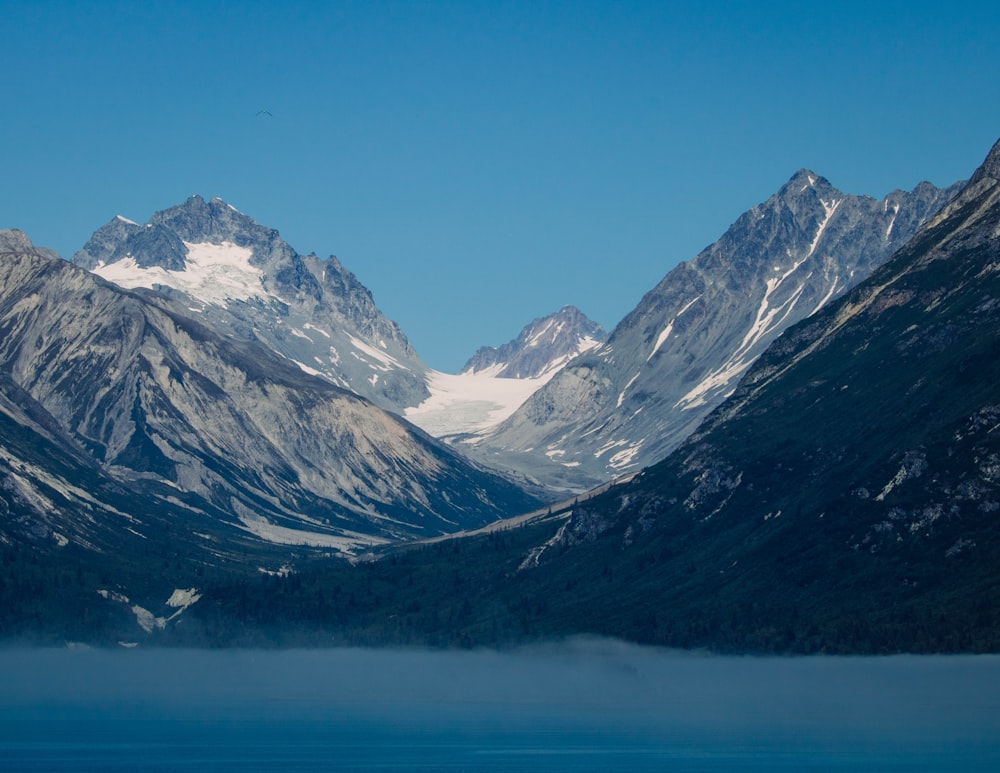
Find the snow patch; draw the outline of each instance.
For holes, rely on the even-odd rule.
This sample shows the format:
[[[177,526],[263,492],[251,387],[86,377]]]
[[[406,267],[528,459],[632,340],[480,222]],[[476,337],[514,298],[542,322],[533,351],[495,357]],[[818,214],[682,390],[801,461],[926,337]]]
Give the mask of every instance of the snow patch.
[[[179,290],[206,303],[225,306],[227,301],[268,297],[263,288],[263,271],[249,264],[253,251],[226,241],[221,244],[183,242],[188,250],[184,269],[179,271],[166,270],[161,267],[139,267],[131,255],[111,264],[100,263],[92,272],[126,289],[142,287],[152,289],[159,285]]]
[[[637,380],[641,373],[641,371],[639,371],[630,379],[621,392],[618,397],[616,407],[619,408],[622,406],[624,399],[626,393],[633,383]]]
[[[175,608],[185,608],[195,603],[201,598],[201,594],[194,588],[189,589],[175,589],[167,601],[165,605]]]
[[[885,235],[885,240],[887,241],[891,238],[891,234],[899,212],[900,207],[898,203],[893,204],[893,214],[888,225]]]
[[[322,372],[306,365],[300,361],[294,360],[292,361],[304,372],[310,375],[317,376],[323,376]],[[318,363],[320,358],[315,358]]]
[[[843,200],[833,200],[829,203],[821,199],[821,203],[824,208],[825,214],[825,218],[819,227],[808,252],[804,258],[811,257],[815,250],[826,228],[840,204]]]
[[[708,394],[727,388],[753,363],[750,359],[733,361],[732,359],[721,367],[713,371],[676,402],[673,407],[682,410],[687,410],[706,404]],[[726,396],[734,390],[729,387]]]
[[[671,333],[674,325],[678,318],[682,315],[698,300],[703,296],[699,295],[687,303],[671,320],[661,332],[653,348],[646,361],[649,362],[666,341]]]
[[[130,610],[135,615],[138,625],[147,633],[152,633],[153,629],[158,629],[162,630],[166,625],[166,619],[162,617],[158,617],[148,610],[138,605],[131,605]]]
[[[353,352],[351,354],[361,361],[373,368],[386,372],[394,368],[399,369],[405,369],[404,365],[394,358],[386,353],[381,351],[348,333],[348,337],[353,347],[361,353]],[[365,359],[365,355],[380,364],[373,364]]]
[[[311,330],[319,333],[328,339],[332,338],[331,337],[330,333],[323,329],[318,327],[311,323],[306,322],[303,327],[307,330]]]
[[[813,312],[814,313],[825,306],[825,305],[835,293],[837,291],[839,282],[839,276],[834,276],[834,277],[830,284],[830,288],[826,295],[820,301],[815,308]]]
[[[609,457],[608,464],[611,468],[618,470],[625,468],[631,464],[643,443],[643,441],[639,441],[625,449],[616,453]]]
[[[628,441],[621,439],[610,441],[596,451],[594,453],[594,457],[598,459],[606,452],[614,448],[626,445]]]

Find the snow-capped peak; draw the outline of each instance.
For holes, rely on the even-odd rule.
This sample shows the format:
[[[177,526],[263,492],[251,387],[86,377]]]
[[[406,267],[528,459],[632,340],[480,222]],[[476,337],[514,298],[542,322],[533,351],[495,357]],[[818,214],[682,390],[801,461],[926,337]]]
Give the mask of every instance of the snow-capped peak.
[[[490,373],[498,377],[519,379],[549,376],[561,368],[571,359],[599,345],[606,337],[605,331],[573,306],[566,306],[548,317],[536,319],[524,327],[517,338],[497,348],[487,346],[480,348],[461,370],[463,374],[477,374]]]

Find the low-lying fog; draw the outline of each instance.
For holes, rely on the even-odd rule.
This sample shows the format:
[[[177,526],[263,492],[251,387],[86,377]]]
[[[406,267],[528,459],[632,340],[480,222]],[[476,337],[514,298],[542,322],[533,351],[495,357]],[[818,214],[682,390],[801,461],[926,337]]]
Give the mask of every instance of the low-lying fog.
[[[647,649],[614,642],[584,640],[505,653],[368,650],[253,651],[93,650],[0,650],[0,750],[22,729],[87,722],[105,729],[130,723],[182,722],[206,728],[257,727],[276,734],[320,727],[395,734],[412,738],[424,734],[526,739],[575,734],[580,738],[614,738],[620,743],[750,746],[757,743],[770,748],[877,749],[949,760],[960,749],[967,769],[1000,761],[1000,656],[845,658],[777,658],[721,657]]]

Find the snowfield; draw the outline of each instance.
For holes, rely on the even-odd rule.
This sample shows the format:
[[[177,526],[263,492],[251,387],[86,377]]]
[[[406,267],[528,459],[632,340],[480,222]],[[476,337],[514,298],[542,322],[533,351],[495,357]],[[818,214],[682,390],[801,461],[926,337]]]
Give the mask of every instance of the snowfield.
[[[455,375],[432,371],[428,372],[428,387],[432,395],[419,405],[405,410],[404,417],[434,437],[441,437],[465,433],[482,434],[506,419],[555,374],[554,370],[539,378],[526,379],[498,378],[485,371]]]
[[[151,289],[158,285],[174,288],[206,303],[225,306],[227,300],[244,300],[267,297],[263,287],[263,272],[250,264],[252,250],[227,242],[220,244],[184,242],[188,250],[185,271],[169,271],[159,267],[140,267],[131,256],[111,264],[100,263],[92,272],[124,288],[131,289],[139,287]]]

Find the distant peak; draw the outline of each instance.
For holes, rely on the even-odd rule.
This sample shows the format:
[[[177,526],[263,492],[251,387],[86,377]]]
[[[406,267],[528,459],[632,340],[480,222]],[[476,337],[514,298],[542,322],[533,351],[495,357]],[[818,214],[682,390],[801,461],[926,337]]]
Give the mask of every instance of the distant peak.
[[[517,338],[499,347],[483,346],[467,362],[461,372],[465,373],[490,372],[497,377],[512,378],[536,378],[546,374],[550,375],[563,366],[573,357],[586,351],[606,340],[607,334],[599,324],[590,319],[575,306],[566,305],[553,314],[535,319],[521,330]]]

